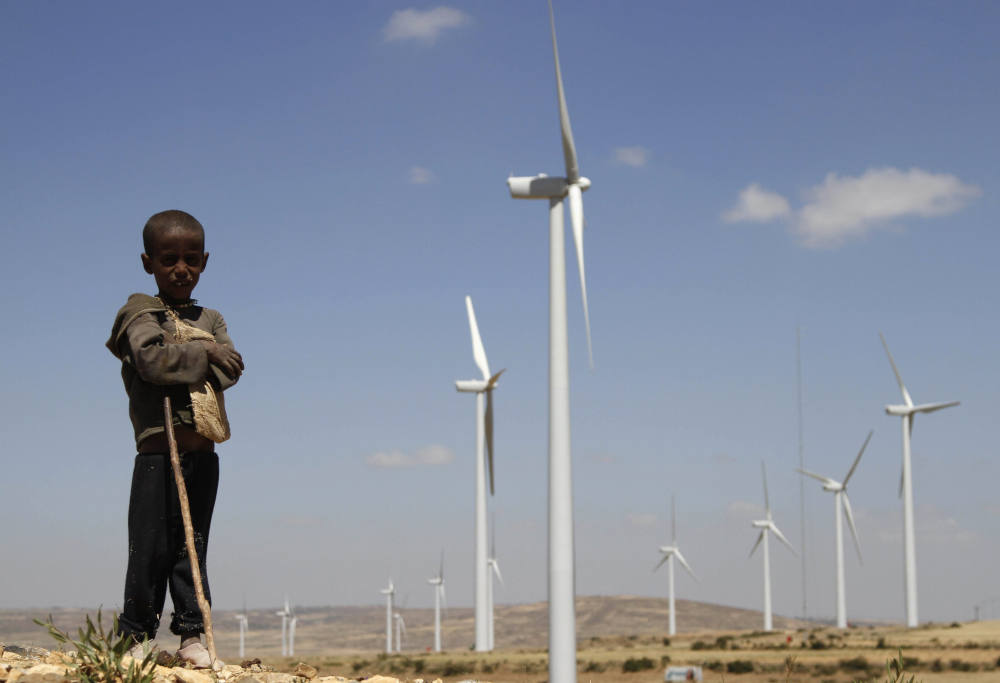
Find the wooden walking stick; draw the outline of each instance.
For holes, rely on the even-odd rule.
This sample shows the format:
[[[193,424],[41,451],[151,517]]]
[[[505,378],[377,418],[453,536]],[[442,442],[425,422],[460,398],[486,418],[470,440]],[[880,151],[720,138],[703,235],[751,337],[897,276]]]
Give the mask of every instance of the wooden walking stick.
[[[164,424],[169,446],[169,453],[179,499],[185,534],[186,546],[191,568],[197,601],[203,617],[208,649],[213,670],[217,660],[211,619],[211,608],[204,593],[199,564],[195,546],[194,533],[186,487],[183,477],[172,421],[171,400],[168,395],[164,400]]]

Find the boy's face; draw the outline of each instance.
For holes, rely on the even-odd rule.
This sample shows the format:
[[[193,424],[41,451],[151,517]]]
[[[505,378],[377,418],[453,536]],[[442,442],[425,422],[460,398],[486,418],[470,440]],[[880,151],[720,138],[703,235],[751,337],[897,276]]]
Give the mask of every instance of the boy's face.
[[[141,258],[145,271],[153,275],[160,292],[175,300],[184,300],[189,298],[206,266],[209,254],[204,251],[203,237],[198,232],[181,227],[172,227],[158,233],[154,238],[150,254],[142,253]]]

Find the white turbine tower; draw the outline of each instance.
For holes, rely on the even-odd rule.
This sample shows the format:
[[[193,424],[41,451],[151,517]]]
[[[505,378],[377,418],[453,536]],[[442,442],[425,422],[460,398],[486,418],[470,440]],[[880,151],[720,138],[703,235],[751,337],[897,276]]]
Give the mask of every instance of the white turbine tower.
[[[428,579],[428,583],[434,586],[434,651],[439,653],[442,649],[441,642],[441,606],[445,599],[445,594],[443,570],[443,560],[444,552],[442,551],[439,571],[436,577]]]
[[[582,193],[591,186],[590,180],[581,176],[564,93],[554,26],[551,2],[549,8],[559,112],[566,177],[549,177],[545,174],[529,177],[509,177],[507,182],[511,197],[517,199],[545,199],[549,201],[550,269],[549,374],[549,547],[548,570],[549,626],[549,683],[572,683],[576,681],[575,579],[574,541],[571,467],[565,249],[563,200],[568,199],[580,277],[590,363],[593,367],[584,267],[583,236],[584,223]]]
[[[380,593],[386,596],[386,654],[392,654],[392,632],[393,598],[395,591],[393,583],[390,577],[389,582],[387,587],[380,590]]]
[[[488,584],[488,612],[489,630],[488,645],[490,652],[495,648],[495,625],[494,592],[493,575],[503,585],[503,581],[496,555],[495,540],[495,518],[494,524],[491,534],[491,548],[488,562],[490,573]]]
[[[294,656],[294,648],[297,619],[293,609],[290,614],[288,626],[288,656]]]
[[[671,524],[672,536],[671,545],[661,546],[659,550],[664,556],[654,568],[653,572],[665,563],[667,564],[668,574],[669,600],[669,635],[676,635],[676,630],[674,577],[674,561],[675,557],[694,579],[699,580],[683,556],[677,543],[675,502],[672,495],[671,502]]]
[[[399,654],[402,650],[402,640],[405,633],[405,622],[399,612],[394,612],[396,640],[395,652]]]
[[[245,636],[248,629],[248,618],[245,601],[244,599],[243,611],[235,616],[239,625],[239,656],[241,659],[245,657]]]
[[[488,651],[487,586],[488,577],[487,554],[487,519],[486,476],[488,467],[490,495],[494,490],[493,445],[493,391],[503,370],[491,375],[488,362],[476,320],[471,298],[465,297],[475,362],[482,374],[482,380],[461,380],[455,382],[458,392],[476,393],[476,460],[475,505],[475,651]],[[484,412],[484,395],[486,404]],[[484,459],[484,444],[486,452]]]
[[[906,388],[883,335],[879,334],[900,388],[904,404],[900,405],[885,405],[885,412],[889,415],[900,416],[902,420],[903,459],[900,492],[903,498],[904,538],[904,581],[907,627],[914,627],[918,625],[915,544],[912,479],[911,450],[910,443],[915,413],[930,413],[941,409],[959,405],[959,401],[923,404],[915,405]]]
[[[773,521],[769,500],[764,462],[762,462],[763,485],[765,498],[766,518],[762,520],[756,520],[752,522],[752,526],[761,530],[756,542],[750,552],[751,557],[759,545],[763,542],[764,605],[764,631],[773,631],[769,553],[768,532],[772,532],[795,554],[794,548],[778,528]]]
[[[291,612],[287,596],[286,595],[283,609],[275,614],[282,618],[281,644],[282,652],[282,656],[289,656],[288,647],[288,621],[291,616]]]
[[[847,493],[847,485],[857,466],[874,432],[870,431],[859,452],[842,482],[811,472],[797,468],[800,473],[818,480],[823,484],[822,489],[834,493],[835,518],[836,564],[836,623],[838,628],[847,628],[846,610],[843,538],[841,510],[843,510],[851,530],[859,560],[861,560],[861,551],[851,507]]]

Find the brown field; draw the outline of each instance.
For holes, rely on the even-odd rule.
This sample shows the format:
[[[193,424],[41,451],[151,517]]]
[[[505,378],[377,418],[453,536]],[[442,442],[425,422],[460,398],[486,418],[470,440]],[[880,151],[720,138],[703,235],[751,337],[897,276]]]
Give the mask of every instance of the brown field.
[[[678,625],[686,628],[666,644],[666,600],[628,596],[578,598],[578,681],[608,683],[644,683],[663,680],[665,663],[703,665],[706,681],[735,681],[746,683],[797,681],[843,682],[886,679],[886,662],[902,648],[907,672],[928,683],[947,681],[1000,681],[1000,621],[926,625],[912,631],[896,625],[856,626],[842,632],[828,626],[776,617],[778,631],[767,634],[758,631],[761,620],[759,612],[678,600]],[[290,671],[299,660],[318,668],[321,674],[356,678],[381,672],[404,680],[441,678],[448,683],[471,680],[541,683],[547,679],[546,639],[547,609],[544,603],[497,607],[497,649],[492,653],[473,653],[472,609],[450,609],[443,621],[444,652],[436,655],[428,651],[433,640],[432,609],[400,609],[408,628],[401,655],[384,655],[384,606],[298,609],[295,658],[280,657],[280,620],[273,609],[249,611],[250,630],[246,641],[247,657],[258,657],[279,671]],[[55,643],[31,619],[46,617],[46,610],[0,610],[0,643],[54,647]],[[219,611],[213,615],[220,657],[237,664],[238,634],[234,612]],[[83,623],[84,610],[52,609],[55,624],[72,632]],[[159,639],[163,647],[176,647],[172,637]],[[750,666],[751,673],[737,673]]]

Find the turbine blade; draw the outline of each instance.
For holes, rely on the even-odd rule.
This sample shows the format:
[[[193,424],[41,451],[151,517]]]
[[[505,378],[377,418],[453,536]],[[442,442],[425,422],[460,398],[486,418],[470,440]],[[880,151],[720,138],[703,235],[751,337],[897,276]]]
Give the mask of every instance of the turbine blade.
[[[663,557],[654,567],[652,571],[654,572],[660,568],[670,557],[670,553],[665,553]],[[752,550],[751,553],[752,555]]]
[[[549,0],[550,23],[556,76],[559,111],[562,140],[566,171],[566,178],[569,183],[575,183],[580,177],[575,146],[566,103],[559,59],[551,0]]]
[[[678,560],[682,565],[695,580],[698,581],[698,578],[689,565],[679,549],[675,549],[675,554]]]
[[[584,223],[582,197],[582,191],[578,185],[570,185],[568,189],[568,195],[572,229],[576,250],[581,288],[588,347],[588,356],[591,369],[594,367],[587,295],[584,259]]]
[[[495,532],[496,528],[495,523],[495,511],[492,516],[491,531],[491,541],[490,556],[493,561],[497,560],[496,559],[495,538]]]
[[[782,533],[775,524],[771,523],[770,528],[775,534],[790,550],[797,557],[797,553],[794,548],[788,540]]]
[[[442,582],[444,578],[443,576],[444,556],[444,550],[442,549],[440,556],[440,565],[438,577]]]
[[[901,469],[899,484],[898,497],[901,498],[903,497],[904,483],[904,475]]]
[[[676,540],[677,540],[676,529],[676,517],[675,498],[672,494],[671,503],[671,509],[672,531],[672,543],[675,547],[677,545]]]
[[[758,537],[756,542],[749,553],[748,557],[752,556],[757,548],[761,543],[764,537],[765,531],[762,529]]]
[[[444,582],[439,585],[441,596],[441,603],[443,608],[447,611],[445,589]]]
[[[494,435],[493,412],[493,391],[491,388],[486,390],[485,432],[487,456],[490,494],[494,496],[494,452],[493,439]]]
[[[852,511],[849,499],[845,491],[843,496],[844,510],[852,535],[860,563],[863,564],[862,554]]]
[[[843,482],[844,488],[853,474],[873,434],[873,430],[870,431],[849,471],[848,472]]]
[[[900,374],[889,349],[886,340],[880,331],[879,335],[895,375],[904,400],[907,406],[913,406],[913,403],[904,384]]]
[[[918,405],[914,407],[915,412],[919,412],[928,413],[937,411],[942,409],[959,405],[960,401],[953,401],[949,402],[924,404]]]
[[[765,506],[768,519],[772,518],[771,517],[771,511],[769,502],[768,487],[767,487],[765,463],[762,460],[762,471],[763,487],[765,499]]]
[[[493,568],[494,572],[501,584],[504,584],[499,568],[498,562],[494,559],[491,564]]]
[[[472,341],[474,359],[482,374],[484,380],[488,380],[490,376],[489,366],[483,344],[478,327],[472,302],[470,296],[466,296],[466,304]]]
[[[825,484],[831,483],[835,483],[832,479],[809,471],[798,468],[795,470],[802,474],[816,479]]]

